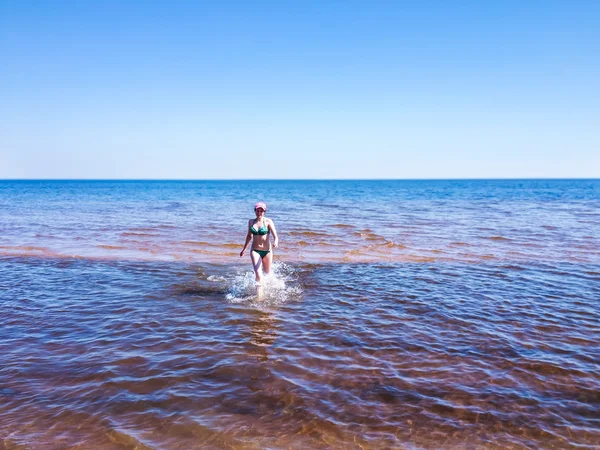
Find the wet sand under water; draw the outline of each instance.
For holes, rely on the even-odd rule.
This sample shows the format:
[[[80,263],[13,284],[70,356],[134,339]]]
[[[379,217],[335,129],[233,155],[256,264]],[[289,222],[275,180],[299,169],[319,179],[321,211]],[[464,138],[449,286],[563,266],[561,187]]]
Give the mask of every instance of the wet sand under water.
[[[5,256],[0,259],[0,356],[0,448],[13,449],[229,449],[329,449],[451,449],[598,448],[600,444],[600,315],[597,302],[600,297],[600,266],[586,263],[474,263],[452,262],[394,263],[280,263],[258,300],[248,265]]]

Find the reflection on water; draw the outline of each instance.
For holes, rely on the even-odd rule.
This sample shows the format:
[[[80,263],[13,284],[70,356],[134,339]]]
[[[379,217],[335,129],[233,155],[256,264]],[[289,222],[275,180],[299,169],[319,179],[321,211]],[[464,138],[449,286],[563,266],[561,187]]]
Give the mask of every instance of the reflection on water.
[[[277,326],[271,314],[266,311],[252,310],[256,317],[250,319],[250,330],[249,343],[253,345],[249,348],[248,356],[256,356],[257,360],[262,361],[267,361],[269,358],[268,354],[269,348],[274,343],[277,336]],[[262,294],[258,294],[260,299]]]

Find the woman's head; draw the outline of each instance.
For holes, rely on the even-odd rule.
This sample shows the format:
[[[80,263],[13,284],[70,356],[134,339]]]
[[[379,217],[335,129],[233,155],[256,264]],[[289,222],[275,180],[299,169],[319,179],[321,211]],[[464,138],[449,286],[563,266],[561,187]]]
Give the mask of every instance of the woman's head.
[[[267,207],[266,203],[262,202],[259,202],[255,204],[254,209],[256,213],[262,212],[262,213],[266,212],[267,208]]]

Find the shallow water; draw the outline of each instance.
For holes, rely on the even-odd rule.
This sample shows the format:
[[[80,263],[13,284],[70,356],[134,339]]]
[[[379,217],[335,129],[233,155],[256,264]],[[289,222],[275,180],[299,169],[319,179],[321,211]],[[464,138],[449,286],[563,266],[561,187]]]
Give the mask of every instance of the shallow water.
[[[516,182],[275,182],[264,183],[275,198],[271,215],[279,226],[281,241],[275,272],[257,292],[248,261],[236,257],[244,238],[235,220],[216,217],[253,203],[235,182],[193,183],[38,182],[2,182],[2,254],[0,261],[0,448],[46,449],[341,448],[457,449],[592,448],[600,447],[600,247],[599,181]],[[143,252],[128,242],[130,232],[155,252]],[[163,211],[160,201],[180,203]]]
[[[600,262],[600,180],[480,180],[476,181],[206,181],[202,182],[94,181],[0,181],[0,217],[2,224],[0,255],[20,255],[201,262],[235,264],[246,233],[246,220],[253,217],[252,206],[258,198],[266,200],[269,206],[268,216],[274,220],[281,235],[281,247],[277,252],[278,259],[285,262],[362,262],[451,261],[455,262],[510,261]]]

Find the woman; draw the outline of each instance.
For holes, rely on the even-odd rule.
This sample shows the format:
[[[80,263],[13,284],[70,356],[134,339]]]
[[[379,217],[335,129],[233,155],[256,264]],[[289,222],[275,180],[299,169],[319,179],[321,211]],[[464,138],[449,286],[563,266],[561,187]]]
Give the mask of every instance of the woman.
[[[257,284],[260,284],[262,279],[260,271],[261,263],[267,276],[270,272],[273,256],[272,249],[278,247],[278,238],[274,223],[271,219],[266,218],[264,215],[267,209],[265,202],[258,202],[254,207],[256,218],[248,220],[248,229],[245,243],[239,257],[243,256],[251,239],[252,241],[251,254],[250,254],[255,274]],[[270,243],[269,234],[273,235],[273,243],[272,248]]]

